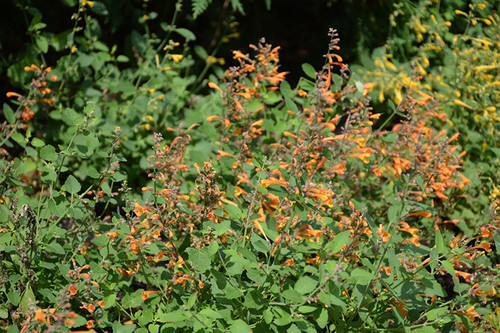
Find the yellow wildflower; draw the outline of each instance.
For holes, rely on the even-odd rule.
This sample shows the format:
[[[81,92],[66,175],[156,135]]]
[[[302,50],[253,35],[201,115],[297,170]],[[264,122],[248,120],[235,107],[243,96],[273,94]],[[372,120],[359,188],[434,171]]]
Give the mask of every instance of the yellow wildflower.
[[[179,62],[183,59],[183,55],[181,54],[171,54],[170,56],[173,61],[175,62]]]
[[[91,9],[94,6],[94,2],[89,0],[81,0],[81,3],[82,7],[88,5]]]

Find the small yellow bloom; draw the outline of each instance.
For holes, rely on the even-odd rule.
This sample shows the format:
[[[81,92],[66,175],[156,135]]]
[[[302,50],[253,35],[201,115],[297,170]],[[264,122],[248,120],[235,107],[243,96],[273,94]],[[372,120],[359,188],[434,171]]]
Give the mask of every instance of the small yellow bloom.
[[[208,56],[206,60],[207,63],[214,64],[217,62],[217,58],[213,56]]]
[[[492,24],[492,22],[488,19],[479,18],[478,20],[482,21],[483,22],[488,26]]]
[[[395,65],[389,61],[387,61],[384,63],[387,68],[393,71],[397,71],[397,69]]]
[[[454,11],[456,15],[461,15],[466,17],[468,16],[465,12],[458,10],[456,10]]]
[[[385,99],[384,94],[382,90],[381,89],[378,96],[378,100],[381,104]]]
[[[74,44],[71,49],[71,53],[76,53],[77,49],[78,50],[76,46]]]
[[[94,4],[94,2],[89,0],[81,0],[81,5],[84,6],[88,5],[91,8],[93,8]]]
[[[473,109],[474,108],[469,105],[457,99],[454,99],[454,104],[465,107],[469,109]]]
[[[183,59],[183,55],[181,54],[171,54],[170,56],[173,61],[175,62],[179,62]]]

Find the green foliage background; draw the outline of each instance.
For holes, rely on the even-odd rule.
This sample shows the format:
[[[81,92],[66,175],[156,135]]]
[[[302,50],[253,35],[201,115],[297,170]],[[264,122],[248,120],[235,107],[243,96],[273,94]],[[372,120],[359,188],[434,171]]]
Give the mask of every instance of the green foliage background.
[[[241,0],[145,1],[7,0],[0,16],[0,83],[2,102],[0,137],[0,327],[8,332],[68,332],[72,331],[121,332],[349,332],[354,331],[455,332],[500,330],[500,310],[498,306],[500,161],[499,131],[500,89],[499,3],[483,1],[317,1],[309,5],[301,1]]]

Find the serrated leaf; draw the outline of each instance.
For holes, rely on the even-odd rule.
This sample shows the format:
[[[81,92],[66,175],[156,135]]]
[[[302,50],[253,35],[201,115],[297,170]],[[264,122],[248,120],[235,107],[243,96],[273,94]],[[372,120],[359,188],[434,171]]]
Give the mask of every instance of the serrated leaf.
[[[29,305],[34,305],[35,303],[35,297],[29,282],[28,281],[25,292],[23,294],[19,303],[20,308],[24,311],[28,311],[32,307]]]
[[[71,126],[76,125],[82,124],[84,120],[84,116],[80,114],[71,108],[65,108],[62,112],[62,120],[67,124]]]
[[[254,232],[251,237],[251,242],[254,248],[258,251],[264,253],[268,253],[270,249],[270,245],[268,244],[266,240],[265,240],[256,234]]]
[[[176,310],[178,311],[174,311],[167,313],[163,313],[159,315],[158,316],[157,321],[162,322],[177,322],[185,320],[187,316],[186,315],[187,313],[183,310]]]
[[[251,327],[241,319],[234,320],[230,327],[230,332],[235,333],[251,333],[252,331]]]
[[[357,283],[362,285],[366,285],[367,284],[372,280],[376,278],[373,274],[361,268],[356,268],[351,272],[351,276],[355,281]]]
[[[40,151],[40,157],[44,160],[53,162],[57,160],[58,159],[58,155],[54,147],[50,145],[45,145],[47,146],[42,147]]]
[[[33,147],[42,147],[46,144],[45,143],[44,141],[40,139],[35,137],[35,138],[32,139],[31,143]]]
[[[301,276],[297,281],[294,286],[294,289],[302,295],[307,294],[314,290],[318,284],[318,281],[308,276]]]
[[[353,241],[350,237],[351,231],[347,230],[342,232],[341,232],[334,237],[334,239],[329,242],[325,245],[325,250],[330,251],[334,254],[335,254],[341,250],[346,244],[349,244]]]
[[[442,261],[441,264],[449,274],[453,277],[455,277],[456,273],[454,268],[452,264],[450,262],[446,261]]]
[[[226,204],[224,207],[224,209],[228,214],[230,218],[234,220],[238,220],[241,218],[243,214],[241,210],[236,206],[230,204]]]
[[[282,296],[287,299],[294,303],[299,303],[303,301],[303,299],[304,299],[302,294],[293,289],[287,289],[282,292],[281,295]]]
[[[47,245],[47,250],[51,253],[53,253],[63,255],[65,254],[65,250],[64,249],[61,245],[56,242],[54,242]]]
[[[69,193],[73,195],[77,194],[81,189],[81,186],[79,182],[74,176],[70,175],[67,179],[64,185],[63,184],[63,189],[67,191]]]
[[[212,0],[193,0],[192,3],[192,8],[193,18],[195,19],[201,14],[208,8],[209,4],[211,4]]]
[[[192,264],[193,267],[196,272],[203,273],[210,268],[211,262],[210,258],[209,258],[200,250],[192,248],[187,248],[186,252],[188,253],[189,259]]]

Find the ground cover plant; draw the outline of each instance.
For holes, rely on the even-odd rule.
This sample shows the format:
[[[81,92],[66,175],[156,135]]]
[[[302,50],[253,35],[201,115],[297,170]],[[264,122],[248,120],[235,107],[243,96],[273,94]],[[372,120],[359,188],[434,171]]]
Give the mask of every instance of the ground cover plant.
[[[383,86],[395,73],[386,71],[379,75],[370,71],[370,64],[351,70],[342,57],[339,32],[330,28],[322,69],[303,63],[303,76],[294,87],[279,66],[280,47],[261,39],[231,54],[234,66],[200,46],[191,30],[176,25],[176,17],[187,11],[179,0],[170,24],[163,24],[161,32],[148,29],[156,17],[145,0],[139,19],[145,30],[131,32],[129,51],[102,42],[102,16],[109,2],[65,1],[73,11],[74,28],[57,35],[49,31],[35,7],[25,6],[32,42],[8,72],[13,89],[6,92],[0,136],[0,328],[8,332],[459,332],[500,330],[500,311],[498,306],[500,221],[497,175],[495,171],[498,91],[494,88],[498,64],[478,64],[475,72],[466,66],[430,65],[426,76],[418,65],[401,64],[404,86]],[[479,37],[488,48],[449,50],[434,57],[454,57],[459,65],[466,54],[485,62],[498,54],[498,37],[486,28],[457,36],[465,42]],[[487,110],[488,121],[465,127],[475,114],[459,112],[454,107],[473,106]],[[424,1],[412,8],[394,6],[413,19],[427,13]],[[195,0],[187,10],[194,19],[212,4]],[[442,91],[458,84],[463,91],[453,99]],[[245,11],[239,0],[224,3],[236,13]],[[372,57],[391,71],[388,55]],[[474,136],[481,135],[486,145],[478,148]],[[460,9],[443,6],[444,16]],[[499,18],[491,8],[490,26]],[[391,105],[380,104],[389,96],[393,101]],[[420,46],[410,50],[422,57]],[[458,69],[456,82],[449,71]],[[373,93],[380,103],[370,101]]]

